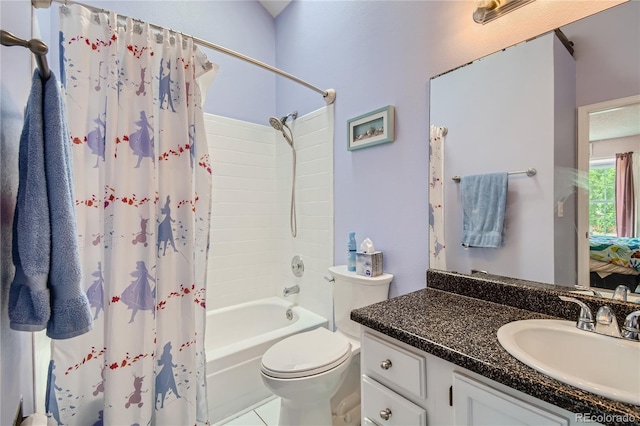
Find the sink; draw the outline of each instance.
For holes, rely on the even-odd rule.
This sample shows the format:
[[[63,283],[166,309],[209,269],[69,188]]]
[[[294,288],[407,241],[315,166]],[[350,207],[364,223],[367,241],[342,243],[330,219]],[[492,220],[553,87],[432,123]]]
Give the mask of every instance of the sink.
[[[498,329],[497,337],[504,349],[521,362],[544,374],[575,387],[615,400],[640,406],[640,343],[602,335],[577,329],[573,321],[540,319],[515,321],[507,324]]]

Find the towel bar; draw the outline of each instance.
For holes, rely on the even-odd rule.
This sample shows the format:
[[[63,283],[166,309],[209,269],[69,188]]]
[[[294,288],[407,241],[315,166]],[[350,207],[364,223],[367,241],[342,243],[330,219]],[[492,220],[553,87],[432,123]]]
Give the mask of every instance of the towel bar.
[[[536,175],[537,171],[535,168],[528,168],[527,170],[519,171],[508,172],[507,174],[509,175],[518,174],[525,174],[530,177]],[[455,176],[451,179],[455,182],[458,183],[462,180],[460,176]]]

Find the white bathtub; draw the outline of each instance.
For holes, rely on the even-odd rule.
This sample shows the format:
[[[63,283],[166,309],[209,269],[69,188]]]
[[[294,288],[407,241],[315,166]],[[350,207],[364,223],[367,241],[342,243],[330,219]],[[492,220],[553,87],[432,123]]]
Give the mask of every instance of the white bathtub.
[[[270,346],[288,336],[328,325],[327,319],[277,297],[271,297],[224,308],[208,311],[207,316],[205,343],[207,366],[207,390],[210,421],[215,423],[270,396],[270,392],[264,387],[260,374],[260,363],[262,355]],[[293,318],[289,321],[286,314],[288,309],[292,310]]]

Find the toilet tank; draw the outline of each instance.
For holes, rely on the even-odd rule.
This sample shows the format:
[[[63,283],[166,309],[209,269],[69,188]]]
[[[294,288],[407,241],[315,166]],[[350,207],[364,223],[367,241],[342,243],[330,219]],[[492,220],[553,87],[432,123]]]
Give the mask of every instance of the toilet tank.
[[[360,325],[350,319],[350,312],[355,309],[370,305],[388,299],[389,286],[393,278],[392,274],[385,273],[375,277],[367,277],[358,275],[353,271],[347,271],[347,265],[329,267],[329,271],[335,281],[333,294],[335,322],[337,329],[353,338],[360,339]]]

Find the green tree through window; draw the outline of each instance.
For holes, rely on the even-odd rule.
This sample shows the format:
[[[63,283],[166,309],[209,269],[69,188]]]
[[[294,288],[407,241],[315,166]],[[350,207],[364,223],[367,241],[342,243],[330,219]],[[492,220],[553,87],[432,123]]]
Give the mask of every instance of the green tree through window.
[[[597,235],[616,235],[615,188],[615,165],[612,163],[596,167],[590,167],[589,174],[589,228],[590,234]]]

